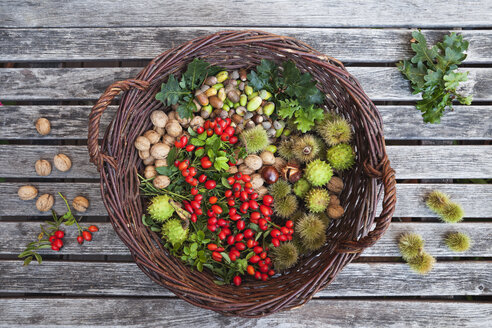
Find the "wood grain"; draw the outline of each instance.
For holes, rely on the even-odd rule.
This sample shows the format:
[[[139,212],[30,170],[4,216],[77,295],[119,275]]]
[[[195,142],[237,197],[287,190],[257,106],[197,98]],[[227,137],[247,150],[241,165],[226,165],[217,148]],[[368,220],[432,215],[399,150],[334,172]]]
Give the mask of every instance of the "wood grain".
[[[454,178],[459,179],[488,178],[492,177],[492,146],[388,146],[387,150],[392,166],[395,170],[397,179],[439,179]],[[94,165],[90,163],[86,146],[52,146],[20,145],[0,145],[0,163],[5,164],[0,167],[0,177],[26,178],[37,177],[33,164],[40,158],[52,161],[53,156],[62,152],[71,158],[73,166],[68,172],[61,172],[54,169],[46,179],[61,178],[98,179],[99,175]]]
[[[423,123],[420,112],[413,106],[378,106],[384,123],[384,134],[386,140],[492,140],[492,106],[456,106],[454,111],[446,113],[443,117],[440,124],[427,124]],[[91,106],[4,106],[0,112],[0,139],[9,140],[87,140],[87,124],[88,114],[91,110]],[[52,127],[51,133],[46,136],[40,136],[34,128],[35,121],[40,117],[45,117],[50,120]],[[101,137],[104,130],[115,113],[116,106],[111,106],[105,111],[101,121]]]
[[[130,78],[137,75],[141,68],[104,67],[106,68],[8,68],[0,69],[0,84],[2,88],[0,92],[0,98],[5,101],[10,100],[94,100],[99,98],[104,90],[113,82]],[[414,101],[419,99],[420,95],[413,95],[408,82],[402,76],[396,67],[354,67],[347,68],[360,82],[365,92],[370,96],[373,101]],[[463,84],[463,94],[473,94],[475,101],[492,101],[492,68],[467,68],[462,70],[469,71],[469,80]]]
[[[492,262],[462,261],[460,262],[438,262],[430,273],[423,279],[421,275],[413,273],[405,263],[351,263],[341,271],[332,283],[316,294],[316,297],[354,297],[377,296],[413,296],[492,295]],[[34,264],[27,267],[22,266],[22,261],[0,261],[0,293],[9,294],[35,294],[39,293],[84,296],[173,296],[171,292],[154,283],[133,263],[115,263],[85,262],[83,266],[78,262],[54,261],[46,261],[41,265]],[[414,288],[407,288],[410,284]]]
[[[313,300],[302,307],[291,311],[283,312],[257,319],[247,319],[227,317],[192,306],[183,301],[172,299],[134,297],[128,298],[18,298],[0,299],[0,327],[79,327],[83,325],[94,327],[188,327],[196,326],[206,328],[265,327],[390,327],[394,328],[411,327],[488,327],[492,317],[491,303],[483,302],[441,301],[423,301],[361,300]]]
[[[453,1],[439,0],[430,2],[423,0],[387,1],[359,1],[331,2],[320,0],[297,2],[285,0],[264,1],[256,0],[247,2],[235,1],[217,10],[217,2],[209,0],[200,1],[196,0],[189,1],[169,0],[164,4],[149,0],[130,2],[102,0],[93,0],[81,2],[74,0],[66,1],[62,7],[56,0],[49,0],[41,2],[6,0],[0,4],[0,27],[79,27],[148,26],[251,26],[259,27],[268,26],[339,27],[358,27],[362,26],[381,27],[457,27],[491,27],[492,4],[486,0],[475,1],[471,0]],[[280,7],[282,14],[278,15]]]
[[[413,232],[420,234],[426,242],[425,247],[428,252],[434,256],[441,258],[449,258],[461,256],[472,257],[492,257],[492,222],[464,222],[453,225],[438,223],[393,222],[383,237],[372,247],[366,249],[361,258],[370,257],[400,257],[397,242],[402,233]],[[58,254],[65,255],[93,256],[97,255],[124,256],[129,260],[129,251],[119,239],[109,223],[98,223],[99,231],[94,236],[93,242],[85,243],[82,247],[76,242],[77,230],[72,227],[65,229],[66,235],[64,246]],[[39,222],[0,222],[0,228],[3,232],[0,241],[0,255],[16,255],[23,251],[26,244],[36,239],[39,232]],[[457,253],[450,251],[443,242],[443,238],[449,233],[455,231],[467,233],[473,241],[473,245],[467,252]],[[53,254],[52,250],[41,250],[42,254]]]
[[[76,60],[81,61],[104,60],[150,60],[162,52],[187,41],[219,31],[225,28],[195,27],[150,27],[148,28],[76,28],[4,29],[0,30],[0,39],[3,45],[0,61],[61,61]],[[346,63],[380,63],[395,62],[415,55],[410,46],[411,31],[400,29],[355,29],[311,28],[307,29],[295,28],[261,28],[271,33],[293,37],[305,42],[321,52]],[[492,32],[488,30],[465,30],[459,31],[470,44],[465,64],[487,64],[492,62],[490,55],[492,48]],[[443,35],[449,34],[450,30],[422,30],[430,45],[442,40]],[[238,30],[242,28],[226,28],[230,30]]]

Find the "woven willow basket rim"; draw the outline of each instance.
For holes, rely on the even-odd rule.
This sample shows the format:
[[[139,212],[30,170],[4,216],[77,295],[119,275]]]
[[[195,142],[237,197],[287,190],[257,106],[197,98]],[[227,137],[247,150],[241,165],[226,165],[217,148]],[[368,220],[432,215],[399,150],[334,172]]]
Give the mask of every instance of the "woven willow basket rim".
[[[101,194],[116,233],[128,247],[136,263],[146,275],[191,304],[227,315],[247,317],[258,317],[303,305],[319,290],[331,282],[340,271],[366,248],[372,246],[383,234],[389,226],[396,203],[394,172],[390,165],[385,149],[382,121],[378,111],[357,82],[338,60],[322,54],[296,39],[260,31],[247,30],[243,31],[224,31],[195,39],[165,52],[155,58],[135,78],[112,83],[94,106],[89,116],[88,147],[91,160],[97,167],[101,176]],[[251,68],[264,58],[280,62],[291,58],[302,71],[308,72],[317,80],[319,89],[327,96],[323,108],[334,110],[349,120],[354,128],[354,146],[357,151],[355,167],[343,175],[345,186],[340,198],[347,212],[343,219],[332,221],[327,232],[327,244],[309,257],[302,258],[290,272],[264,282],[245,279],[240,287],[214,284],[211,273],[193,270],[169,254],[159,241],[159,236],[144,226],[141,219],[144,207],[139,191],[138,173],[142,168],[142,163],[133,145],[135,139],[151,126],[149,115],[151,111],[165,108],[154,97],[169,74],[179,74],[195,56],[229,69]],[[98,142],[101,115],[110,103],[120,92],[124,92],[118,110],[104,134],[101,147]],[[382,212],[376,217],[376,206],[383,195]]]

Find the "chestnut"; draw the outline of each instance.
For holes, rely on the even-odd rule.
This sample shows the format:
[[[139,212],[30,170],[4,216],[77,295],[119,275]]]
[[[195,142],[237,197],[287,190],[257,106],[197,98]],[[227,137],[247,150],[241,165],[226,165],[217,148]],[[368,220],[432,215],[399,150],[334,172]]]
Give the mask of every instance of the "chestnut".
[[[262,179],[263,178],[267,184],[271,184],[275,183],[278,179],[279,177],[279,173],[277,169],[275,167],[271,166],[264,166],[261,172]]]
[[[302,176],[302,170],[300,169],[300,165],[296,162],[291,161],[286,164],[282,169],[282,174],[285,179],[290,182],[293,183],[297,182]]]

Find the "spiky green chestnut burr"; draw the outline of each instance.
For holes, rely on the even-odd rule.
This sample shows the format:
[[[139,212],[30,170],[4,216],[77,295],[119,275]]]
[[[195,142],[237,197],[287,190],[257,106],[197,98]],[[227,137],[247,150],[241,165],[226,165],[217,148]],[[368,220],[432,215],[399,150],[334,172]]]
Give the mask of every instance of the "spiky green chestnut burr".
[[[323,233],[324,234],[320,235],[314,239],[311,240],[301,239],[301,241],[306,250],[313,251],[317,250],[323,246],[326,242],[326,235]]]
[[[246,149],[247,153],[256,153],[265,149],[270,143],[268,137],[266,130],[260,125],[253,128],[245,130],[240,134],[240,138]]]
[[[322,212],[328,207],[330,200],[330,195],[326,189],[318,188],[312,188],[307,194],[305,199],[307,207],[310,211],[315,213]]]
[[[269,187],[269,192],[275,200],[278,200],[284,198],[289,194],[290,194],[292,190],[291,186],[286,180],[282,179],[278,179],[277,182],[276,182]]]
[[[320,236],[325,234],[326,226],[320,218],[314,214],[305,214],[302,218],[297,221],[295,226],[295,230],[299,235],[303,242],[310,242],[315,241],[320,238]]]
[[[456,223],[462,221],[464,216],[464,211],[462,207],[458,204],[453,202],[449,202],[451,203],[446,204],[441,213],[440,212],[440,217],[444,222],[451,223]]]
[[[317,126],[318,133],[329,146],[333,146],[342,143],[349,143],[352,137],[352,133],[350,125],[346,120],[340,117],[333,118],[320,122]]]
[[[459,232],[449,233],[445,238],[445,242],[449,249],[455,252],[463,252],[469,250],[471,244],[471,240],[469,236],[467,234]]]
[[[434,257],[429,254],[425,252],[422,252],[422,253],[414,257],[407,262],[409,265],[411,269],[420,274],[426,275],[433,267],[436,261]]]
[[[321,186],[327,184],[331,178],[333,174],[333,170],[329,164],[319,159],[314,160],[308,163],[305,169],[305,176],[308,181],[314,186]]]
[[[303,178],[299,179],[294,185],[293,190],[297,197],[304,198],[307,193],[311,187],[311,186],[307,180]]]
[[[438,214],[442,212],[447,204],[450,203],[450,199],[448,195],[438,190],[433,191],[427,195],[426,201],[426,205],[433,211]]]
[[[339,144],[332,147],[327,150],[326,158],[332,167],[337,170],[345,170],[351,168],[355,162],[355,154],[352,148],[349,144]]]
[[[169,202],[170,197],[166,195],[155,196],[151,201],[151,205],[148,208],[148,212],[154,220],[159,222],[163,222],[168,219],[172,216],[175,210],[174,209]]]
[[[319,144],[315,137],[309,134],[307,134],[300,137],[294,139],[293,150],[293,154],[296,159],[303,163],[311,161],[315,159],[319,154],[320,149]]]
[[[173,246],[180,245],[186,240],[188,233],[188,229],[184,229],[182,225],[182,221],[179,219],[171,219],[163,224],[161,232],[163,237],[170,242]]]
[[[286,196],[286,197],[275,200],[274,201],[274,210],[276,214],[280,217],[284,218],[288,218],[296,211],[298,207],[298,203],[297,199],[294,195],[290,194]]]
[[[294,145],[293,140],[295,139],[285,139],[280,142],[280,143],[277,149],[278,154],[283,158],[287,160],[290,160],[294,158]]]
[[[276,270],[281,271],[288,269],[294,266],[297,262],[299,253],[297,247],[291,241],[286,243],[282,243],[280,246],[273,248],[273,260],[274,266]]]
[[[404,233],[399,239],[398,245],[403,258],[403,259],[407,261],[417,256],[423,252],[424,245],[424,241],[420,235],[413,233]]]

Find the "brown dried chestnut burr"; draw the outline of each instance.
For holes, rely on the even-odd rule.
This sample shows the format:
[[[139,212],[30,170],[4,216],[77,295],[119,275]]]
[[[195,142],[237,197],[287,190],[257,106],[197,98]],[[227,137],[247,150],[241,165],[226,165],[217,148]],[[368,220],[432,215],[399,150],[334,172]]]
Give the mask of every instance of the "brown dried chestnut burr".
[[[290,160],[281,170],[282,174],[285,179],[290,182],[293,183],[297,182],[302,176],[302,171],[299,164],[295,162],[291,161]]]
[[[277,169],[273,166],[265,166],[261,171],[261,175],[263,179],[267,184],[271,184],[275,183],[278,179],[279,177],[279,173]]]

